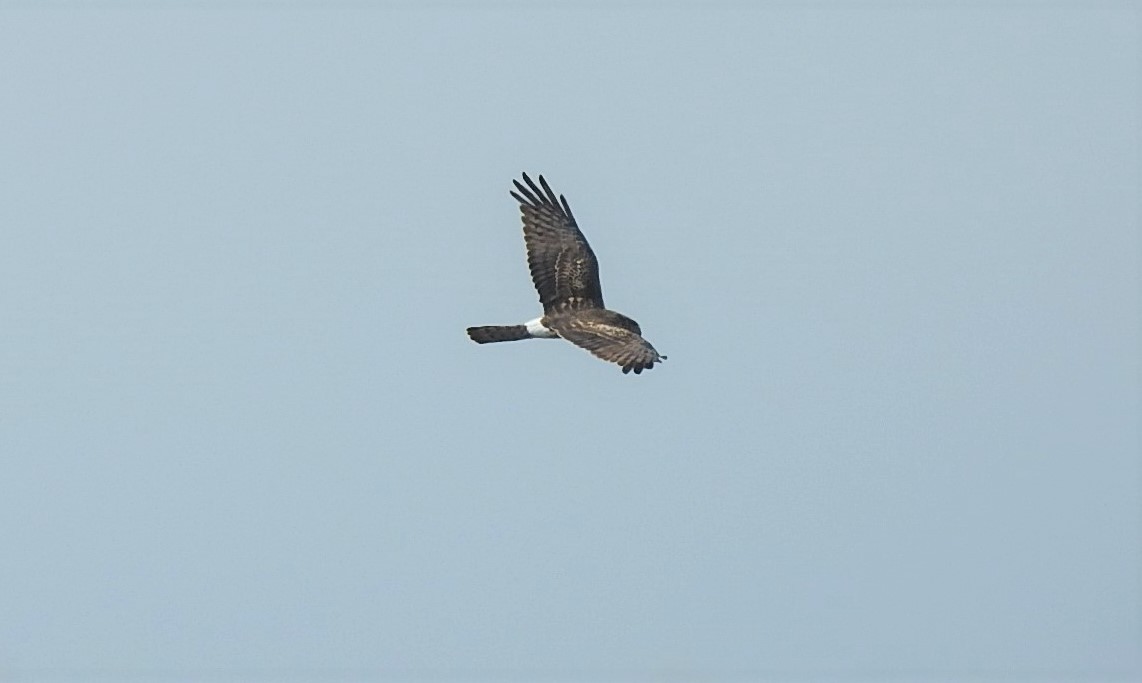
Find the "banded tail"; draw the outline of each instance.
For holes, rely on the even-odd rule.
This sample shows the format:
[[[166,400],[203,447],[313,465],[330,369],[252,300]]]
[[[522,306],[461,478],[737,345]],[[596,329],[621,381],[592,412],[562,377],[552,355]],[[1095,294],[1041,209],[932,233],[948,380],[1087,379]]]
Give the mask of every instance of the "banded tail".
[[[480,326],[467,328],[467,333],[472,340],[480,344],[521,340],[533,337],[525,325],[512,325],[510,326]]]

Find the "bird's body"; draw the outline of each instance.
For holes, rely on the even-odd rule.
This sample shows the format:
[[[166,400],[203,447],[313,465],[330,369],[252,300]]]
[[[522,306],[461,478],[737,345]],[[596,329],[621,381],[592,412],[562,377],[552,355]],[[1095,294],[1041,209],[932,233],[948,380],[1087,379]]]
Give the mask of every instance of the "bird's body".
[[[599,279],[597,259],[577,225],[565,197],[555,195],[541,175],[538,186],[524,173],[524,184],[513,180],[516,190],[510,193],[520,203],[530,272],[545,314],[522,325],[469,327],[467,331],[471,339],[480,344],[534,338],[562,338],[589,351],[601,359],[619,364],[625,373],[633,371],[638,374],[665,360],[641,335],[641,329],[634,320],[604,307]]]

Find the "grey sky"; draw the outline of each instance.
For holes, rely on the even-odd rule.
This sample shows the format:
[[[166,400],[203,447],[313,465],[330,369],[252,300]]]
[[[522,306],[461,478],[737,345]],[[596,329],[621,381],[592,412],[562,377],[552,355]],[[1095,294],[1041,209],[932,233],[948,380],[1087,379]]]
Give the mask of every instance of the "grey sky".
[[[656,678],[973,680],[1129,678],[1142,675],[1140,399],[1140,13],[1133,3],[775,5],[697,10],[567,4],[543,11],[505,2],[484,9],[186,5],[181,9],[0,6],[0,549],[0,680],[325,678]],[[526,169],[565,194],[600,260],[606,303],[634,318],[669,362],[636,378],[561,341],[475,346],[464,335],[466,325],[519,323],[538,314],[509,181]]]

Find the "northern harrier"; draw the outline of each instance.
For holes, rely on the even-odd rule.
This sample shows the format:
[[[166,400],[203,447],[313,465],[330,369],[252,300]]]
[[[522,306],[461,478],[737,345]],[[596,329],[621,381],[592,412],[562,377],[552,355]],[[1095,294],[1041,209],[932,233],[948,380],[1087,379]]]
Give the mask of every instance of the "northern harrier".
[[[516,191],[510,193],[520,204],[529,268],[545,315],[520,325],[468,327],[467,332],[471,339],[479,344],[537,338],[562,338],[587,350],[599,358],[620,365],[624,373],[633,371],[638,374],[665,360],[641,335],[640,327],[634,320],[604,307],[596,257],[579,229],[565,198],[554,194],[541,174],[538,187],[525,173],[522,177],[525,185],[513,180]]]

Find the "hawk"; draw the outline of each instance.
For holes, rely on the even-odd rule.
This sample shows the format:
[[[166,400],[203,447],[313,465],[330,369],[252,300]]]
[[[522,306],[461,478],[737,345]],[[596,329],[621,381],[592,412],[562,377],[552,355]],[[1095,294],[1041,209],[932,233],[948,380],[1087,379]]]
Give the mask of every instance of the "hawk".
[[[468,327],[466,331],[472,340],[480,344],[536,338],[561,338],[587,350],[599,358],[620,365],[624,374],[633,371],[638,374],[665,360],[641,334],[641,329],[634,320],[604,307],[596,257],[578,226],[565,198],[555,194],[541,174],[538,187],[525,172],[521,181],[512,180],[516,190],[509,193],[519,202],[530,273],[545,314],[521,325]]]

